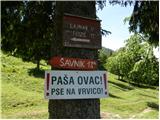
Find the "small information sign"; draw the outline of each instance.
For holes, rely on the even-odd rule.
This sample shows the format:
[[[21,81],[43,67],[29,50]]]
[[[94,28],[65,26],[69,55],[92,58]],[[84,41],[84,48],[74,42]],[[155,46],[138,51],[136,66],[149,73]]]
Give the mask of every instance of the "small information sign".
[[[97,62],[95,60],[87,59],[72,58],[64,57],[53,57],[53,59],[52,57],[50,61],[49,59],[49,64],[56,68],[70,69],[79,70],[93,70],[97,69]]]
[[[107,74],[106,71],[46,71],[45,74],[45,98],[48,99],[80,99],[97,98],[104,98],[108,96],[107,78]]]
[[[66,47],[70,47],[85,48],[96,49],[100,49],[101,47],[101,39],[100,24],[100,20],[93,19],[84,17],[77,16],[66,14],[65,14],[63,18],[63,45]]]

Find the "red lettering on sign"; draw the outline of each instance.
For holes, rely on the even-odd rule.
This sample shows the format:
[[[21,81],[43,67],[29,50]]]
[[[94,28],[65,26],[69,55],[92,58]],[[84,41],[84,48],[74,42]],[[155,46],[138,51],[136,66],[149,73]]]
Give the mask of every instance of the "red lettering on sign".
[[[57,68],[70,69],[74,69],[81,70],[79,69],[84,70],[93,70],[97,69],[97,62],[95,60],[85,59],[74,58],[60,57],[53,57],[50,61],[49,59],[49,64],[54,67]]]

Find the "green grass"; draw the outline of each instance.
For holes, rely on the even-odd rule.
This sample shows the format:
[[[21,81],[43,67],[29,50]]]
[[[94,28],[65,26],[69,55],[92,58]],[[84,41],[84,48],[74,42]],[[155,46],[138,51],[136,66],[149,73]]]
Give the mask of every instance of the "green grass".
[[[130,85],[127,83],[117,80],[117,76],[113,75],[114,74],[109,74],[109,89],[110,97],[106,99],[101,99],[101,111],[108,113],[111,113],[111,118],[117,118],[118,115],[118,118],[143,118],[158,119],[158,111],[159,113],[158,106],[158,90],[147,88],[142,88],[134,87]]]
[[[3,118],[47,118],[48,116],[47,107],[48,101],[44,99],[44,93],[43,95],[44,87],[44,72],[46,69],[50,69],[50,67],[46,65],[44,61],[40,62],[42,63],[41,67],[42,71],[39,72],[41,73],[36,73],[37,71],[35,70],[36,64],[34,64],[30,62],[24,62],[19,58],[18,58],[4,54],[2,54],[1,59],[1,76],[2,80],[1,81],[2,85],[1,91],[2,89],[1,96],[2,117]]]
[[[39,72],[35,70],[36,64],[29,62],[24,62],[19,58],[14,57],[6,54],[2,54],[1,59],[1,80],[2,86],[1,91],[1,102],[2,114],[2,118],[35,118],[39,119],[44,118],[42,119],[48,118],[48,101],[44,99],[44,71],[51,68],[43,61],[41,61],[41,71]],[[128,83],[117,80],[117,76],[109,73],[109,89],[110,97],[101,100],[101,113],[106,114],[107,118],[135,118],[158,119],[158,111],[159,113],[158,106],[159,108],[158,99],[158,90],[153,89],[149,88],[141,88],[135,87],[128,85]]]

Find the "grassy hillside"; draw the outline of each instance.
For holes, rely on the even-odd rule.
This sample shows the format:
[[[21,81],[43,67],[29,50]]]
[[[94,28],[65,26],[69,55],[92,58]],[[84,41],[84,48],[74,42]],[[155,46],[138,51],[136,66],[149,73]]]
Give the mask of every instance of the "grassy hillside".
[[[149,88],[140,88],[131,86],[124,82],[120,81],[117,80],[117,76],[113,75],[114,74],[109,74],[109,89],[110,97],[107,99],[101,99],[101,110],[104,113],[108,114],[108,116],[112,116],[109,118],[144,118],[149,119],[147,118],[154,119],[158,119],[159,106],[158,95],[158,90]]]
[[[48,115],[47,110],[47,100],[44,100],[43,92],[44,88],[44,77],[43,79],[45,69],[49,69],[49,66],[45,66],[41,65],[42,67],[42,71],[38,74],[34,68],[36,67],[36,64],[34,64],[30,62],[24,62],[19,58],[14,57],[2,54],[2,58],[1,59],[2,63],[1,68],[2,88],[2,114],[2,118],[47,118]],[[45,64],[44,61],[43,64]]]
[[[42,71],[38,72],[34,69],[37,65],[30,62],[24,62],[19,58],[2,54],[1,57],[1,81],[2,85],[1,92],[1,96],[2,118],[39,118],[37,119],[44,118],[48,118],[48,112],[47,107],[48,101],[44,99],[44,92],[43,94],[44,86],[44,70],[51,68],[44,63],[46,62],[41,61],[41,67]],[[124,82],[116,80],[117,76],[113,75],[114,74],[109,74],[109,87],[110,97],[105,99],[101,99],[101,112],[102,118],[149,118],[154,119],[158,118],[158,90],[147,88],[139,88],[131,86]]]

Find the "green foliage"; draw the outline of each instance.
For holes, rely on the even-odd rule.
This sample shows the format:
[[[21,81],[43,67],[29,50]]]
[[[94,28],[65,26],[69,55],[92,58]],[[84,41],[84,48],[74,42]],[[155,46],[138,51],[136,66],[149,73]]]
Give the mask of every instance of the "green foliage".
[[[111,56],[114,51],[108,48],[102,47],[101,51],[100,49],[99,52],[98,56],[100,64],[100,69],[105,69],[104,65],[109,57]]]
[[[144,35],[150,39],[146,39],[148,43],[157,47],[159,44],[159,1],[143,1],[125,0],[109,0],[109,2],[111,5],[115,5],[118,4],[125,7],[129,5],[133,5],[134,7],[131,17],[126,18],[124,21],[129,21],[129,31],[136,33],[139,33]]]
[[[133,80],[135,82],[139,83],[143,83],[153,85],[158,85],[158,81],[159,77],[158,72],[159,72],[159,68],[158,64],[159,64],[156,58],[154,56],[153,58],[144,60],[141,60],[135,63],[135,64],[132,71],[129,72],[129,78]]]
[[[1,8],[2,6],[1,11],[2,9],[1,14],[1,22],[2,28],[1,26],[2,33],[1,31],[2,35],[2,49],[6,48],[5,49],[6,51],[10,51],[11,52],[15,50],[16,46],[17,35],[16,37],[15,35],[21,28],[19,24],[20,23],[22,22],[20,21],[23,14],[24,9],[23,6],[23,2],[19,2],[15,1],[13,2],[1,2]]]
[[[149,37],[150,38],[146,40],[150,42],[148,43],[155,44],[153,45],[158,46],[159,42],[159,2],[157,1],[136,1],[135,3],[133,12],[129,23],[130,27],[129,26],[130,31],[137,32],[141,33]]]
[[[126,41],[126,45],[125,48],[120,50],[115,54],[109,58],[107,64],[106,63],[106,68],[111,72],[119,76],[119,79],[121,76],[121,79],[125,78],[129,80],[130,83],[131,81],[137,83],[138,85],[142,83],[145,84],[154,85],[158,85],[158,77],[159,77],[158,73],[159,69],[159,64],[157,59],[154,55],[153,53],[153,49],[148,43],[142,42],[142,37],[139,35],[137,34],[132,36]]]
[[[125,6],[130,5],[131,5],[135,2],[131,0],[109,0],[109,2],[111,5],[115,5],[119,4],[119,5],[127,7]]]
[[[106,0],[99,0],[97,1],[96,2],[97,6],[98,4],[98,10],[101,9],[101,10],[105,7],[106,3]]]
[[[16,1],[18,2],[3,1],[2,4],[2,10],[3,8],[2,15],[2,50],[11,53],[16,56],[20,56],[23,60],[37,62],[37,68],[39,68],[39,62],[41,59],[48,60],[50,56],[51,41],[53,38],[53,26],[54,6],[53,2],[41,2],[43,1],[35,2],[31,1],[27,2],[22,1],[24,2]]]
[[[41,59],[48,60],[51,56],[51,45],[54,44],[54,40],[55,36],[54,30],[55,26],[54,27],[55,17],[55,1],[36,1],[38,2],[32,1],[18,1],[14,2],[10,1],[2,1],[2,33],[2,50],[16,56],[23,58],[24,61],[30,61],[35,62],[37,63],[37,67],[39,70],[39,63]],[[66,4],[65,11],[65,12],[74,14],[78,11],[70,9],[68,6],[75,6],[77,9],[80,5],[82,9],[83,10],[79,11],[79,15],[88,17],[92,15],[93,14],[92,18],[96,18],[95,9],[90,9],[90,8],[95,8],[95,4],[97,4],[101,10],[105,5],[105,1],[99,1],[93,2],[95,1],[77,2],[73,1],[75,2],[69,1],[71,2],[63,2]],[[106,35],[110,34],[110,32],[106,30],[102,29],[101,30],[102,35]],[[89,7],[90,13],[89,11],[87,14],[86,10]],[[91,5],[86,7],[86,5],[87,2]]]
[[[107,35],[111,34],[111,32],[104,29],[101,29],[101,33],[103,36],[107,36]]]
[[[121,50],[114,54],[112,55],[114,56],[109,57],[105,66],[106,66],[107,69],[111,72],[117,75],[118,75],[119,79],[124,79],[122,78],[128,76],[128,71],[130,71],[131,67],[131,63],[129,54],[126,53],[124,49],[121,49]]]

